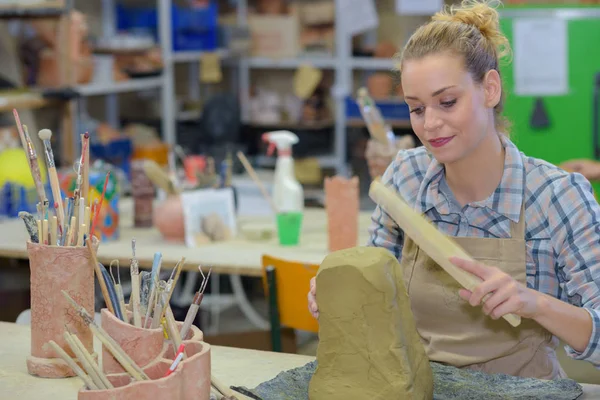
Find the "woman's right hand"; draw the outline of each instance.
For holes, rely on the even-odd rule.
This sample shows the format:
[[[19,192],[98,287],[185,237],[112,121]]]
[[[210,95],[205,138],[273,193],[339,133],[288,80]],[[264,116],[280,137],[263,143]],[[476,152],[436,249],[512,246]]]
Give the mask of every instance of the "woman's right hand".
[[[318,307],[316,301],[316,277],[312,277],[310,281],[310,289],[308,295],[308,307],[310,312],[313,316],[313,317],[318,319],[319,314],[318,309]]]

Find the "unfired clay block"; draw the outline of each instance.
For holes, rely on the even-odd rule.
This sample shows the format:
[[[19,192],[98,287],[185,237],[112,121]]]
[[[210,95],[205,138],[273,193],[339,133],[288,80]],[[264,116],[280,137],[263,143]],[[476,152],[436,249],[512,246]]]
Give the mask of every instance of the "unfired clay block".
[[[331,252],[343,249],[355,247],[358,241],[359,197],[359,181],[357,176],[349,179],[339,176],[335,176],[331,178],[325,178],[324,184],[325,194],[325,207],[327,216],[328,228],[328,247]]]
[[[317,368],[309,386],[309,396],[311,400],[328,399],[407,399],[412,400],[433,398],[433,380],[431,368],[416,328],[398,261],[387,249],[372,247],[356,247],[332,253],[325,258],[317,274],[317,301],[319,308],[319,344],[317,352]]]
[[[30,374],[48,378],[70,377],[76,374],[55,354],[51,347],[45,346],[51,339],[70,355],[75,356],[63,337],[65,326],[80,339],[90,353],[93,353],[93,335],[62,294],[62,290],[67,291],[72,298],[93,316],[94,310],[94,272],[89,263],[89,251],[87,247],[72,247],[52,246],[28,242],[27,247],[30,265],[31,313],[31,355],[27,357],[27,369]],[[97,251],[98,242],[93,245]]]

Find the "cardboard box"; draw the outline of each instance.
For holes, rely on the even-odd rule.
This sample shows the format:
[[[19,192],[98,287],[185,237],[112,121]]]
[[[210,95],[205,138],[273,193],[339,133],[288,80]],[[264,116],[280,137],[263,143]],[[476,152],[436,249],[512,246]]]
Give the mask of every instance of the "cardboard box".
[[[252,56],[268,57],[275,58],[295,57],[299,55],[300,51],[300,25],[298,16],[294,14],[288,15],[251,15],[248,19],[248,24],[251,36],[251,52]]]

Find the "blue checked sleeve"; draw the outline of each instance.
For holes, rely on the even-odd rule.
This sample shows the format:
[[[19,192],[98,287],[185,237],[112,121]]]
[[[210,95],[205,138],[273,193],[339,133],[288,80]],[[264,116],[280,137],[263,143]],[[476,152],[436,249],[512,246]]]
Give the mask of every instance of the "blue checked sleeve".
[[[586,360],[600,368],[600,211],[600,207],[594,196],[590,183],[581,174],[571,174],[554,182],[554,194],[551,199],[548,215],[549,230],[553,241],[553,246],[557,255],[557,271],[564,284],[563,289],[570,304],[584,308],[591,316],[593,325],[592,332],[587,348],[581,353],[566,345],[567,354],[571,357],[578,360]]]
[[[385,248],[394,254],[397,259],[400,260],[402,252],[404,235],[402,231],[392,218],[379,206],[376,207],[371,217],[371,224],[369,228],[370,237],[367,246],[381,247]],[[381,178],[382,183],[386,185],[397,189],[393,179],[395,174],[398,170],[399,157],[395,157],[397,158],[390,164]]]

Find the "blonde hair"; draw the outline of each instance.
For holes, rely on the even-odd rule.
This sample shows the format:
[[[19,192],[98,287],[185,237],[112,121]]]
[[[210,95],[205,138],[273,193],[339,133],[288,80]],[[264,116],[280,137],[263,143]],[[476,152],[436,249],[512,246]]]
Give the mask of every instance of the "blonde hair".
[[[464,61],[466,70],[470,72],[475,82],[481,83],[488,71],[493,70],[499,71],[500,62],[505,57],[510,57],[511,52],[508,40],[500,30],[498,12],[490,5],[491,1],[463,0],[460,5],[447,6],[440,12],[436,13],[428,23],[418,28],[410,38],[399,56],[399,69],[401,74],[403,63],[408,60],[422,58],[431,54],[447,52],[461,56]],[[501,98],[495,109],[495,121],[497,129],[507,135],[509,126],[508,121],[502,115],[505,97],[505,92],[503,88]]]

